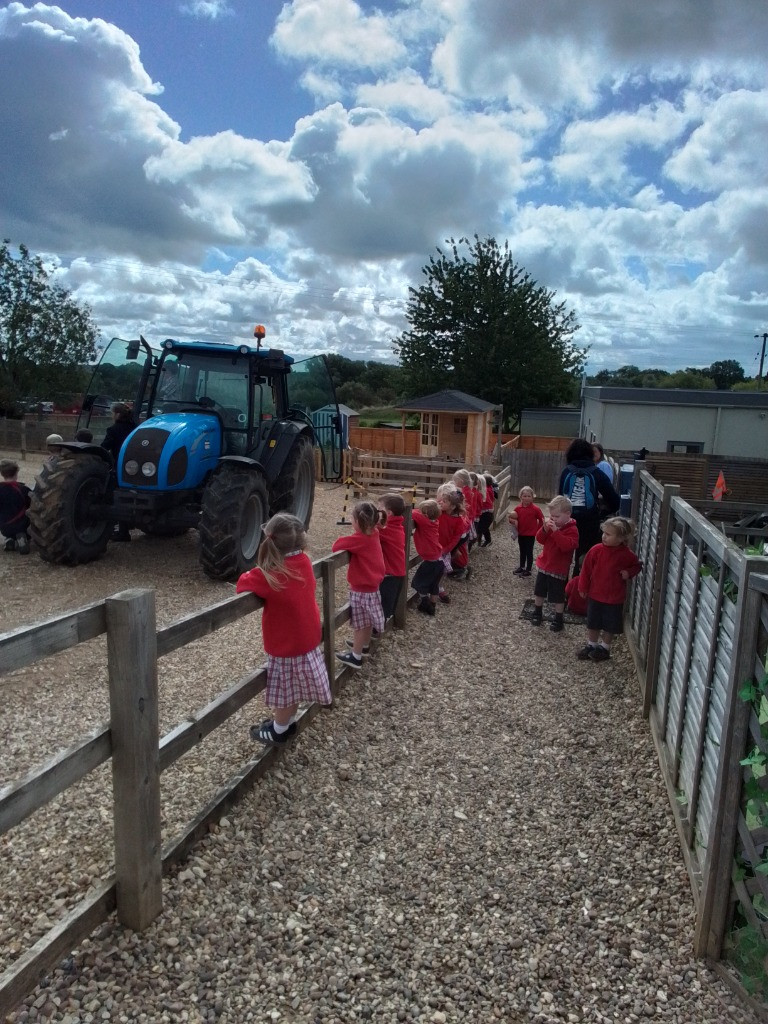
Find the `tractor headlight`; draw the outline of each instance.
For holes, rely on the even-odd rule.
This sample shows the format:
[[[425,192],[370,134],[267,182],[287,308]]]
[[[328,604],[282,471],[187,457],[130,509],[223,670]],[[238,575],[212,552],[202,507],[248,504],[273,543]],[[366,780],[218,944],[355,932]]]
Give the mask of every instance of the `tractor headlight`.
[[[127,460],[124,465],[124,472],[126,475],[135,476],[139,471],[139,463],[135,460]]]
[[[151,477],[155,475],[157,467],[153,462],[146,462],[142,464],[141,469],[142,474],[146,477]]]

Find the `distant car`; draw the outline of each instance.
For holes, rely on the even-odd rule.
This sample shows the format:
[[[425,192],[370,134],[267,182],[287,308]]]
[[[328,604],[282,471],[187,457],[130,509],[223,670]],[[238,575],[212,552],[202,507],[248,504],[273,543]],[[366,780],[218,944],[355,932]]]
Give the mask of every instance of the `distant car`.
[[[50,401],[44,401],[40,403],[40,412],[46,414],[52,414],[54,411],[54,403]]]

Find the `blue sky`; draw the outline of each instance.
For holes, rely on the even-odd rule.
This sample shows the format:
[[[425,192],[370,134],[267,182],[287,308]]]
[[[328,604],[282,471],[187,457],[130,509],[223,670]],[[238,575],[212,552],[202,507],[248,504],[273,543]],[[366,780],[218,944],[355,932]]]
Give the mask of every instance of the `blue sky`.
[[[402,330],[409,286],[419,287],[428,257],[449,237],[488,235],[508,241],[518,262],[576,312],[591,371],[631,363],[672,368],[734,357],[755,374],[756,334],[768,329],[768,88],[766,82],[768,6],[763,0],[643,0],[553,0],[533,5],[515,0],[131,0],[78,0],[61,6],[14,3],[0,8],[0,223],[3,235],[47,256],[63,284],[90,305],[104,336],[202,337],[235,342],[249,338],[254,322],[266,323],[270,342],[298,355],[332,350],[357,359],[393,359],[391,344]]]

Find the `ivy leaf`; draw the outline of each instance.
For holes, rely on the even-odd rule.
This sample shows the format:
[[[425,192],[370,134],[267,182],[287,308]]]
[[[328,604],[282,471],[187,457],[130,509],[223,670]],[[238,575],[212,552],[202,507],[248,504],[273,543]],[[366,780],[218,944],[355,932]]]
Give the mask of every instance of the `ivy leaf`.
[[[755,866],[754,870],[756,874],[768,875],[768,861],[764,861]]]

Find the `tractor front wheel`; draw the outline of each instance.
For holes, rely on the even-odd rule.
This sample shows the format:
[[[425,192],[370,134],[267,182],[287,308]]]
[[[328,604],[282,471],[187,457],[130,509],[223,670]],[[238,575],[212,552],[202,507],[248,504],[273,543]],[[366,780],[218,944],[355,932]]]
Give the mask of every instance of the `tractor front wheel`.
[[[225,465],[212,475],[203,494],[199,529],[200,539],[200,561],[204,571],[210,578],[218,580],[235,580],[239,575],[255,566],[262,537],[262,527],[269,517],[269,504],[266,484],[262,475],[254,470],[245,470]]]
[[[110,470],[108,464],[98,456],[79,455],[74,457],[59,457],[44,465],[32,493],[29,515],[33,541],[42,558],[52,563],[74,565],[90,562],[102,556],[105,552],[113,525],[100,515],[99,507],[106,503],[110,484]]]

